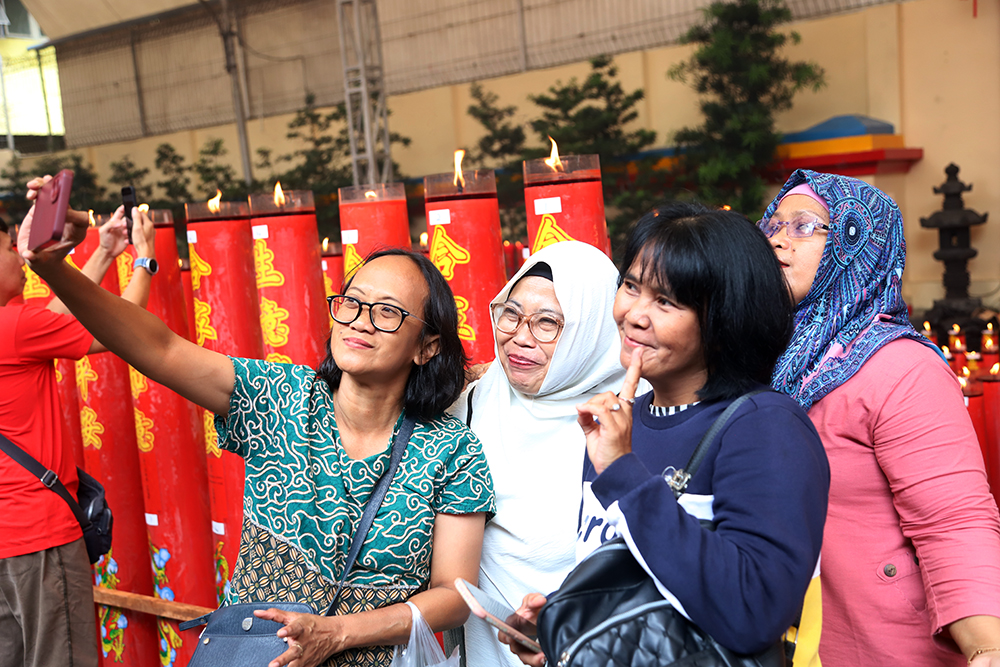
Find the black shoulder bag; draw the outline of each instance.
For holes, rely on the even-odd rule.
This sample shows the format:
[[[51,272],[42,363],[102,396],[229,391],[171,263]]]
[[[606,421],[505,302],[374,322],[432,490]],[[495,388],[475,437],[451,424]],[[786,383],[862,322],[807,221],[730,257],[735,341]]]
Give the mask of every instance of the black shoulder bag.
[[[256,602],[224,606],[214,612],[180,624],[179,629],[184,630],[207,624],[199,638],[197,647],[187,667],[229,667],[237,665],[266,665],[287,650],[288,644],[275,634],[284,624],[254,616],[254,611],[275,608],[296,613],[315,614],[313,607],[307,603],[289,602]],[[323,615],[329,616],[333,614],[340,600],[342,590],[395,474],[415,425],[415,421],[407,416],[401,425],[393,442],[389,465],[377,482],[367,503],[352,541],[342,574],[333,599]]]
[[[82,529],[90,563],[94,563],[111,548],[113,520],[112,512],[106,501],[104,488],[100,483],[81,468],[77,468],[79,481],[78,492],[78,499],[74,499],[60,480],[55,472],[46,468],[37,460],[0,433],[0,449],[36,477],[45,486],[61,497],[71,509]]]
[[[758,655],[739,655],[718,644],[711,636],[681,614],[660,594],[655,583],[633,556],[623,538],[618,537],[603,544],[574,568],[555,594],[549,597],[538,618],[538,637],[550,667],[664,667],[670,665],[693,667],[782,667],[786,664],[784,643],[780,640]],[[677,498],[683,494],[688,482],[698,469],[709,447],[738,408],[753,395],[766,390],[757,390],[744,395],[731,403],[704,435],[685,468],[675,472],[667,481]]]

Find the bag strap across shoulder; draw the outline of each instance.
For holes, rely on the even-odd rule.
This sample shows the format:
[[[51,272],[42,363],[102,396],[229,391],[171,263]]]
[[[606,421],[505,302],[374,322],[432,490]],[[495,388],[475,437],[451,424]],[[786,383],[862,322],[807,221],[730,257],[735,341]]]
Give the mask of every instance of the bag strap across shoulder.
[[[83,529],[89,527],[91,523],[83,509],[68,491],[55,472],[46,468],[42,464],[5,436],[0,433],[0,451],[4,452],[33,475],[45,486],[61,497],[67,504]]]
[[[768,391],[768,389],[756,389],[748,392],[735,399],[721,414],[704,434],[685,467],[675,471],[672,475],[666,478],[667,483],[673,490],[675,497],[682,496],[691,478],[697,471],[705,457],[711,445],[719,434],[726,426],[736,411],[747,401],[755,395]]]
[[[366,505],[364,511],[352,540],[342,576],[337,587],[335,595],[324,615],[328,616],[332,615],[340,600],[342,590],[380,507],[383,501],[403,455],[415,425],[415,421],[409,417],[405,417],[393,442],[389,465],[376,484]]]

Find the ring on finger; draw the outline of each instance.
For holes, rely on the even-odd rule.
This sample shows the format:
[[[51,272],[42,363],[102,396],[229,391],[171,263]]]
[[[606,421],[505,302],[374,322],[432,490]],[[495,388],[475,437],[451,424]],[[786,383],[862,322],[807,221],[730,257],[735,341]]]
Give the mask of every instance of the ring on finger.
[[[630,405],[634,405],[635,399],[633,398],[629,398],[619,397],[620,400],[625,402],[629,404]]]
[[[298,657],[301,657],[304,653],[304,646],[301,644],[296,642],[292,642],[290,646],[298,650]]]
[[[622,407],[620,403],[615,403],[617,404],[613,404],[610,408],[611,411],[619,411]]]

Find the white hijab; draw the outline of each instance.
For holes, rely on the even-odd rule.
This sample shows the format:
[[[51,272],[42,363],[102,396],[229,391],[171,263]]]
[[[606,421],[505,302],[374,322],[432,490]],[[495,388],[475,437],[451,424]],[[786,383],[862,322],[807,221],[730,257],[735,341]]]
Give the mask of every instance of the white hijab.
[[[572,241],[553,244],[532,255],[490,304],[505,302],[513,286],[533,266],[543,261],[551,268],[554,287],[565,322],[538,395],[527,396],[512,388],[500,363],[495,361],[474,388],[470,427],[482,442],[495,484],[497,514],[485,529],[479,587],[516,609],[527,592],[554,592],[575,564],[574,548],[581,500],[582,472],[585,439],[578,424],[575,406],[604,391],[619,391],[625,374],[620,362],[620,340],[612,315],[618,272],[606,255],[588,244]],[[472,616],[466,627],[468,667],[508,664],[517,667],[521,664],[496,638],[496,631]],[[458,418],[466,420],[467,394],[463,394],[453,412]]]

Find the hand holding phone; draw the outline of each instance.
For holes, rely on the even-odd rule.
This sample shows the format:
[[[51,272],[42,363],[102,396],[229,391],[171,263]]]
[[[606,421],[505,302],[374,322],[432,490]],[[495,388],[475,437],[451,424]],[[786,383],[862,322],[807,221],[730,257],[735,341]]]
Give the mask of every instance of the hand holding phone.
[[[61,171],[41,188],[36,195],[28,242],[28,249],[35,251],[48,247],[62,239],[69,202],[74,174],[72,170],[65,169]]]
[[[508,634],[517,642],[536,653],[541,653],[542,649],[538,643],[513,627],[510,623],[516,615],[514,610],[506,604],[487,594],[480,589],[461,578],[456,578],[455,583],[456,589],[462,597],[474,615],[482,619],[499,630]]]
[[[124,215],[126,222],[128,242],[130,245],[133,244],[133,237],[132,232],[133,228],[132,211],[134,207],[138,206],[136,191],[133,186],[124,186],[121,190],[122,200],[124,208]]]

